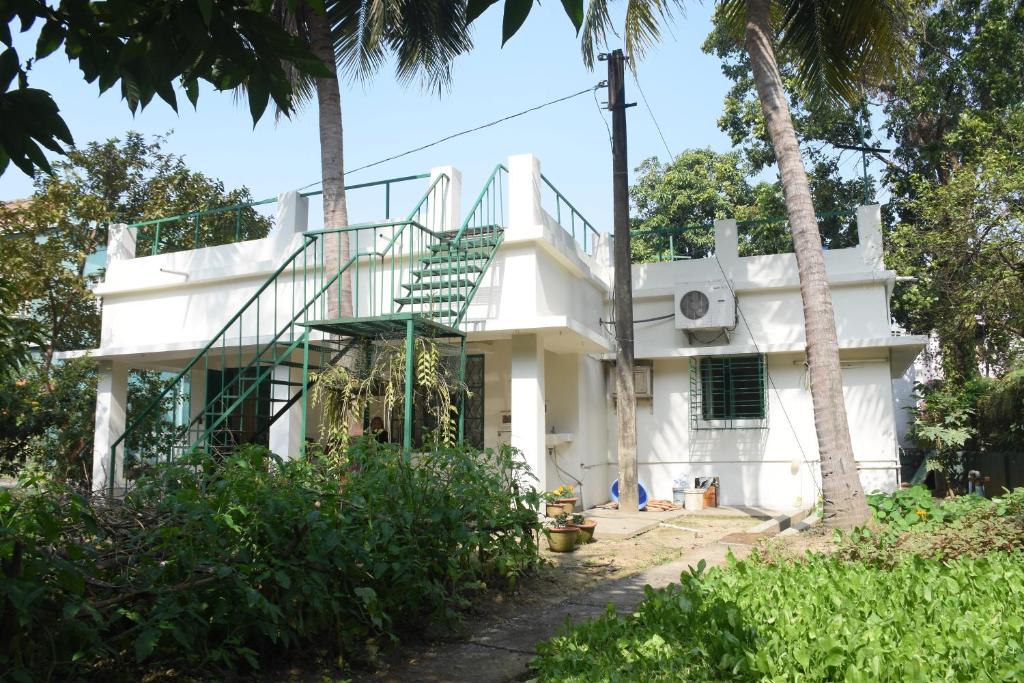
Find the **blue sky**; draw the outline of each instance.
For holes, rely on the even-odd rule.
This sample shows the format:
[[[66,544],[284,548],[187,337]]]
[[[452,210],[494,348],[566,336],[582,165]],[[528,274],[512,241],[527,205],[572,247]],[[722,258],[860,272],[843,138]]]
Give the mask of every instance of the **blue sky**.
[[[384,70],[369,82],[342,86],[347,167],[353,168],[591,86],[605,78],[603,63],[592,73],[583,66],[577,41],[558,1],[535,7],[522,30],[502,49],[500,45],[501,3],[488,10],[475,26],[475,50],[456,61],[452,87],[440,96],[397,84],[391,71]],[[254,129],[245,103],[236,103],[232,95],[205,89],[194,112],[183,97],[179,115],[158,100],[133,117],[115,90],[98,97],[96,86],[84,83],[76,66],[57,53],[32,68],[31,84],[52,92],[78,143],[122,135],[127,129],[155,135],[173,130],[167,150],[184,155],[191,167],[224,180],[228,187],[247,185],[258,199],[312,183],[320,177],[315,108],[308,105],[294,117],[276,122],[269,112]],[[605,124],[593,96],[589,94],[351,176],[352,183],[425,171],[432,166],[451,164],[463,170],[464,194],[474,195],[494,165],[511,154],[531,152],[540,157],[544,174],[602,231],[611,228],[610,152]],[[700,46],[709,31],[713,3],[693,4],[639,65],[639,79],[672,151],[708,146],[723,151],[730,148],[728,138],[715,126],[729,82],[721,75],[718,59],[701,53]],[[640,104],[629,111],[629,158],[631,169],[651,155],[666,159],[667,153],[631,77],[627,77],[627,98]],[[30,195],[32,181],[12,167],[0,179],[0,201]],[[25,55],[34,36],[24,36],[20,45]]]

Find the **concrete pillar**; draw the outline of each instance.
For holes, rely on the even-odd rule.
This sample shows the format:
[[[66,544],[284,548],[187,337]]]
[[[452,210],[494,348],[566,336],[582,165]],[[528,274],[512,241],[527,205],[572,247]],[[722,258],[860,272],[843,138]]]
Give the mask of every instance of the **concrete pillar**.
[[[537,479],[537,486],[542,489],[547,488],[545,433],[546,422],[544,378],[545,374],[544,351],[541,338],[534,334],[512,336],[510,357],[511,373],[511,444],[522,452],[528,465]]]
[[[296,234],[304,233],[308,228],[309,200],[296,191],[288,191],[278,195],[275,223],[273,228],[268,236],[268,247],[269,253],[264,254],[264,257],[275,259],[284,257],[293,243]]]
[[[521,230],[531,230],[536,226],[543,224],[543,212],[541,204],[541,173],[539,160],[532,154],[513,155],[508,159],[509,179],[509,219],[507,228],[510,236]]]
[[[134,259],[136,255],[137,241],[137,228],[129,228],[125,223],[109,224],[108,229],[107,256],[107,265],[113,262]]]
[[[121,495],[124,490],[124,443],[119,444],[114,462],[111,462],[111,446],[124,433],[126,422],[127,392],[129,368],[126,364],[104,361],[99,364],[94,440],[92,487],[94,491],[102,493],[109,492],[112,481],[114,495]]]
[[[734,263],[738,260],[738,229],[736,220],[732,219],[714,220],[715,238],[715,255],[723,266]]]
[[[194,366],[190,372],[189,383],[190,388],[189,417],[190,422],[204,413],[207,399],[207,376],[201,362],[198,367]],[[190,442],[200,434],[205,427],[205,415],[204,419],[197,421],[188,435]]]
[[[302,428],[302,403],[300,399],[290,407],[287,412],[270,426],[268,444],[271,451],[286,460],[299,457],[303,441]],[[271,385],[272,399],[270,406],[271,415],[276,413],[293,394],[300,390],[300,387],[276,383]],[[300,382],[301,370],[285,366],[275,366],[272,372],[272,379],[276,382]]]
[[[426,227],[435,231],[442,231],[457,230],[461,225],[461,188],[462,179],[461,172],[453,166],[443,166],[430,169],[430,181],[431,187],[439,176],[444,175],[448,177],[447,183],[442,181],[435,186],[429,201]]]
[[[880,205],[875,205],[858,206],[856,215],[859,247],[862,251],[864,263],[876,270],[884,270],[884,255]]]

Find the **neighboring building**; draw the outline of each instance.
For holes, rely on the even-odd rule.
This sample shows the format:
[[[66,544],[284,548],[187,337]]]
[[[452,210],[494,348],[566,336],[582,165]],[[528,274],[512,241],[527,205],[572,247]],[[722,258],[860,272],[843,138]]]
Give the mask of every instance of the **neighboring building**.
[[[279,455],[294,458],[318,431],[317,411],[305,401],[303,371],[339,356],[353,335],[403,342],[409,332],[465,340],[467,379],[473,394],[463,412],[466,441],[490,448],[505,440],[521,450],[546,490],[563,483],[576,485],[587,506],[607,501],[617,468],[612,362],[610,238],[595,231],[545,179],[535,156],[512,156],[506,173],[498,168],[461,221],[461,177],[453,167],[435,169],[410,220],[351,227],[347,252],[343,252],[335,231],[306,232],[309,200],[293,192],[280,195],[275,229],[264,239],[175,252],[136,257],[137,229],[125,226],[111,230],[106,278],[96,291],[103,299],[102,343],[92,354],[102,365],[96,424],[94,484],[118,490],[125,485],[122,458],[128,369],[186,371],[178,385],[192,394],[179,447],[263,439]],[[637,432],[640,479],[657,498],[670,498],[673,479],[719,476],[721,503],[782,508],[811,503],[818,497],[819,467],[804,353],[804,324],[794,255],[738,256],[736,221],[715,224],[715,257],[634,265],[635,319],[638,366]],[[890,334],[889,301],[897,274],[884,268],[879,206],[864,206],[856,211],[860,245],[824,253],[834,303],[853,447],[867,491],[899,485],[893,379],[903,375],[925,343],[924,338]],[[351,311],[335,296],[339,261],[355,292]],[[403,434],[403,415],[385,419],[393,435]]]

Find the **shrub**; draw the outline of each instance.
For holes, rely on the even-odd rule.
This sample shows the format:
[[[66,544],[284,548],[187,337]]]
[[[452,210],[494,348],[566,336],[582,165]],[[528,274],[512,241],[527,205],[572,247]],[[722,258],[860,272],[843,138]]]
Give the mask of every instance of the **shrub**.
[[[1021,680],[1024,674],[1024,558],[1017,553],[958,559],[946,564],[905,556],[888,571],[823,555],[788,564],[767,564],[756,561],[732,562],[728,568],[684,573],[679,583],[657,591],[647,588],[647,596],[632,616],[618,617],[611,608],[604,617],[582,625],[541,645],[533,666],[542,681],[593,682],[626,680],[673,681],[771,680],[776,681],[852,681]]]
[[[1024,487],[990,500],[971,495],[937,502],[921,486],[888,494],[874,494],[868,497],[880,524],[878,528],[854,530],[849,536],[839,538],[839,556],[889,566],[906,554],[943,560],[964,556],[977,557],[995,551],[1024,550]]]
[[[220,462],[200,453],[145,474],[123,504],[108,505],[42,479],[24,483],[22,490],[0,493],[0,557],[5,575],[0,592],[0,669],[17,679],[48,678],[69,679],[85,675],[134,677],[131,666],[163,665],[221,671],[258,666],[261,653],[313,645],[348,658],[371,656],[377,648],[429,620],[458,618],[456,609],[487,581],[511,582],[537,564],[535,491],[521,482],[527,469],[521,458],[509,449],[487,454],[458,450],[430,452],[414,467],[398,451],[365,438],[352,444],[344,467],[319,460],[283,462],[259,447],[248,447]]]

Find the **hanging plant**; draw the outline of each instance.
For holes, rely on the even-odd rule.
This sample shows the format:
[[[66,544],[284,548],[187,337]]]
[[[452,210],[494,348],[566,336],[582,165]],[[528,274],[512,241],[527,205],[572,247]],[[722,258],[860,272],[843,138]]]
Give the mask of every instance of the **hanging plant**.
[[[380,398],[386,415],[390,416],[395,410],[404,410],[406,350],[405,343],[381,343],[365,346],[361,362],[334,365],[310,376],[314,383],[312,394],[313,405],[321,408],[321,436],[329,452],[341,452],[349,443],[351,425],[361,423],[366,410],[375,398]],[[424,440],[444,446],[454,446],[457,440],[458,396],[467,389],[465,385],[445,362],[437,341],[419,337],[413,344],[414,383],[413,390],[414,401],[419,402],[435,422],[437,427]]]

